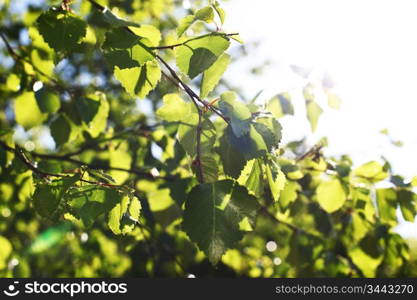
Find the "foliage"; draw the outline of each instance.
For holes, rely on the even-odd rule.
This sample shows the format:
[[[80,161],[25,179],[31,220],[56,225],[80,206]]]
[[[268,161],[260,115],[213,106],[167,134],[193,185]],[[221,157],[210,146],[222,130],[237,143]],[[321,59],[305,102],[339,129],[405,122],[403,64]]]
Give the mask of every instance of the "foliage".
[[[355,168],[348,156],[324,157],[321,142],[309,150],[303,141],[281,144],[281,119],[295,114],[290,93],[281,93],[267,101],[243,101],[239,91],[231,91],[223,77],[233,59],[239,64],[241,41],[237,33],[225,33],[221,27],[227,16],[218,1],[193,1],[193,8],[185,12],[179,2],[168,0],[134,1],[45,1],[24,11],[15,11],[13,2],[0,1],[1,36],[0,91],[0,275],[10,277],[47,276],[186,276],[191,273],[201,276],[291,277],[306,276],[372,277],[417,276],[415,265],[410,263],[410,249],[405,240],[393,230],[398,223],[397,208],[407,221],[413,221],[417,211],[416,178],[409,182],[392,172],[390,164],[373,161]],[[323,109],[315,99],[316,87],[309,84],[303,89],[307,117],[315,131]],[[326,88],[330,107],[339,108],[339,97]],[[143,102],[152,108],[145,111]]]

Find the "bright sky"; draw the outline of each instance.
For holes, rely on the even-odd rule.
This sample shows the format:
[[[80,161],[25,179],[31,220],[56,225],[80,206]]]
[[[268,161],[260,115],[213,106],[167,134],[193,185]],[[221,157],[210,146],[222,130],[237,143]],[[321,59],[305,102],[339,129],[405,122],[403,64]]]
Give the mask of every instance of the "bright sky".
[[[347,153],[359,164],[371,160],[378,160],[382,154],[391,161],[396,172],[409,177],[417,175],[417,92],[417,39],[416,1],[410,0],[368,0],[364,1],[348,0],[255,0],[237,0],[224,3],[227,16],[225,27],[225,32],[239,32],[245,42],[259,41],[260,45],[258,49],[249,48],[248,58],[236,62],[227,77],[238,86],[244,86],[247,95],[253,96],[260,90],[264,90],[261,98],[268,99],[276,93],[292,89],[298,89],[306,83],[289,68],[290,64],[315,68],[315,74],[321,75],[325,71],[338,83],[334,90],[342,99],[342,108],[338,111],[327,109],[320,120],[317,133],[308,137],[312,144],[323,136],[329,137],[328,153],[333,154]],[[303,99],[295,94],[293,99],[296,109],[299,108],[299,117],[292,120],[284,120],[284,142],[305,136],[309,126],[304,120]],[[269,59],[271,63],[257,79],[247,71],[248,67]],[[393,147],[386,136],[378,132],[386,127],[394,140],[400,140],[405,143],[403,147]],[[404,234],[409,235],[411,230],[416,232],[416,224],[404,230]]]

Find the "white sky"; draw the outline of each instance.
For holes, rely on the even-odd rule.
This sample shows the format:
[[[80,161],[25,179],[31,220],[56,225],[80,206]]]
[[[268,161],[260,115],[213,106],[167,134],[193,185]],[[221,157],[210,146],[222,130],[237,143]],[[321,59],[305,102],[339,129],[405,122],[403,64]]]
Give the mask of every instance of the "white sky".
[[[317,133],[311,137],[312,143],[322,136],[328,136],[330,141],[329,153],[349,153],[360,163],[377,158],[382,154],[394,162],[394,168],[398,173],[409,176],[417,175],[416,151],[417,147],[416,121],[417,101],[416,87],[417,53],[417,1],[395,1],[313,0],[237,0],[224,3],[227,15],[225,31],[230,32],[238,31],[246,42],[260,41],[260,47],[249,54],[247,63],[240,61],[236,62],[232,72],[228,73],[230,79],[240,86],[244,86],[250,96],[264,89],[263,98],[267,99],[278,92],[303,87],[303,82],[288,68],[289,64],[314,67],[318,75],[327,71],[337,83],[335,90],[343,100],[341,111],[327,110],[320,120]],[[289,121],[285,137],[288,141],[308,133],[307,123],[299,121]],[[249,64],[271,59],[272,64],[256,80],[252,74],[241,70]],[[387,137],[377,133],[384,128],[388,128],[393,139],[404,141],[404,147],[398,148],[392,147]],[[303,100],[295,97],[294,102],[299,107]]]
[[[276,93],[292,89],[300,89],[306,82],[288,68],[290,64],[314,68],[317,75],[328,73],[338,83],[334,90],[342,99],[342,108],[338,111],[327,108],[319,121],[317,133],[309,136],[309,141],[313,144],[322,136],[329,137],[329,147],[326,151],[331,154],[348,153],[358,165],[370,160],[377,160],[383,155],[391,161],[396,172],[409,178],[417,174],[417,81],[417,2],[402,0],[391,1],[321,0],[235,0],[223,4],[227,14],[226,23],[224,28],[226,32],[239,32],[245,42],[259,41],[260,45],[258,49],[249,48],[248,57],[236,62],[227,74],[228,78],[238,86],[244,86],[247,94],[253,96],[260,90],[264,90],[261,98],[268,99]],[[284,141],[294,140],[307,134],[309,130],[305,117],[301,95],[294,94],[293,101],[299,116],[290,120],[284,120]],[[257,78],[248,72],[248,67],[269,59],[272,64]],[[404,141],[404,147],[393,147],[387,137],[377,132],[387,127],[393,139]],[[404,235],[416,234],[417,224],[404,223],[398,229]]]

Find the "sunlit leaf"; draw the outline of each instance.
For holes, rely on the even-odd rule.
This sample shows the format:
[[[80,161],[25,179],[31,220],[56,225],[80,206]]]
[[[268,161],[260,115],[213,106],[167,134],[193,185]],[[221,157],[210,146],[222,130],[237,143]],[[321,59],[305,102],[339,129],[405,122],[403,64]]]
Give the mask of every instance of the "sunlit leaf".
[[[149,92],[155,88],[161,77],[161,72],[160,68],[157,63],[151,61],[140,67],[136,67],[132,68],[122,69],[116,66],[114,71],[114,75],[116,78],[130,95],[135,96],[142,98],[146,97]]]
[[[175,48],[175,53],[177,65],[182,72],[186,74],[192,79],[212,66],[219,56],[228,48],[230,43],[227,37],[217,34],[211,34],[192,39],[186,42],[181,46]]]
[[[334,212],[342,207],[346,200],[346,194],[344,190],[342,185],[338,179],[333,179],[321,182],[317,188],[317,199],[320,205],[326,212],[330,213]]]
[[[163,97],[163,104],[156,112],[157,116],[165,120],[170,122],[175,121],[179,121],[183,120],[191,113],[190,106],[177,94],[168,94]]]
[[[202,81],[200,91],[200,98],[206,98],[209,94],[217,85],[221,77],[224,73],[231,60],[231,58],[228,54],[224,53],[216,60],[217,61],[203,73]]]
[[[35,126],[40,125],[43,123],[47,116],[47,114],[41,112],[36,100],[33,92],[25,92],[19,96],[15,99],[14,108],[16,122],[21,125],[27,130]]]

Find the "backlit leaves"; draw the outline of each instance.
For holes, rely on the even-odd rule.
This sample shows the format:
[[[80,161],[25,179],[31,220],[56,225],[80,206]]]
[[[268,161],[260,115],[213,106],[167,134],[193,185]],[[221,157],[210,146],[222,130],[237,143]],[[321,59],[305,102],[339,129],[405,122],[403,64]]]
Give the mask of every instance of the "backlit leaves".
[[[138,219],[140,214],[141,206],[139,200],[135,197],[130,197],[125,195],[119,203],[115,205],[115,207],[110,210],[108,216],[108,223],[109,227],[113,233],[118,234],[125,234],[133,230],[135,223]]]
[[[211,34],[191,39],[175,49],[175,53],[177,65],[182,72],[186,74],[192,79],[212,66],[219,56],[229,47],[230,43],[228,38],[220,34],[215,34]]]
[[[39,31],[48,45],[56,51],[68,51],[75,47],[82,39],[85,35],[87,26],[85,22],[73,14],[67,11],[50,10],[45,12],[38,18],[37,23]]]
[[[117,79],[128,93],[133,96],[137,96],[140,98],[144,98],[149,92],[155,88],[161,77],[161,71],[159,66],[155,61],[150,61],[140,67],[121,69],[119,67],[115,66],[114,74],[116,79]]]
[[[80,219],[86,227],[90,227],[97,219],[101,215],[110,211],[119,203],[121,203],[125,196],[121,193],[114,189],[92,185],[85,185],[72,189],[68,194],[68,203],[74,216]]]
[[[377,182],[382,180],[386,178],[387,174],[384,169],[382,165],[375,161],[371,161],[371,162],[366,163],[354,170],[354,174],[358,177],[369,182]]]
[[[328,213],[332,213],[341,208],[346,200],[346,194],[344,190],[342,185],[338,179],[332,179],[327,181],[322,181],[317,188],[317,200],[322,208]]]
[[[307,101],[306,105],[307,113],[307,119],[309,120],[311,127],[312,131],[315,132],[318,124],[318,121],[323,111],[321,107],[314,101]]]
[[[285,115],[294,115],[294,110],[289,93],[283,93],[274,97],[270,100],[269,101],[267,105],[267,110],[272,113],[273,116],[277,118],[281,118]]]
[[[178,37],[181,37],[190,27],[194,22],[199,21],[203,21],[207,23],[211,23],[213,20],[214,16],[214,12],[212,7],[208,6],[198,10],[194,15],[188,15],[180,20],[177,29],[177,33]]]
[[[156,112],[157,116],[167,121],[179,121],[183,120],[185,116],[188,116],[191,112],[190,105],[183,100],[178,94],[168,94],[163,97],[163,106],[159,108]]]
[[[39,107],[33,92],[25,92],[17,97],[14,104],[14,110],[15,114],[16,122],[21,125],[27,130],[35,126],[40,125],[43,123],[47,116],[44,112],[43,114]]]
[[[229,180],[225,180],[213,183],[201,184],[195,187],[190,193],[186,203],[183,222],[183,228],[188,235],[208,257],[211,262],[216,264],[226,250],[235,246],[238,241],[242,238],[242,233],[239,229],[239,223],[243,218],[248,217],[252,219],[258,207],[256,200],[253,196],[249,196],[245,188],[238,186],[233,187],[233,182]]]
[[[224,53],[215,61],[211,67],[204,71],[200,90],[200,98],[206,98],[209,94],[216,86],[222,76],[226,70],[231,60],[231,58],[228,54]]]

